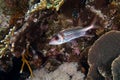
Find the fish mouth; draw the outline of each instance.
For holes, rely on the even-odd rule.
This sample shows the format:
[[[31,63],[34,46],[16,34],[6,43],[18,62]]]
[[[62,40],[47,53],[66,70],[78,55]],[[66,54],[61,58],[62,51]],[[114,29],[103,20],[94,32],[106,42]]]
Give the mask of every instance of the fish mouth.
[[[50,41],[49,44],[50,45],[60,45],[62,43],[55,43]]]
[[[57,44],[50,42],[49,41],[49,45],[59,45]]]
[[[54,44],[56,43],[50,41],[49,44],[50,45],[56,45],[58,44]]]
[[[53,44],[52,40],[50,40],[48,44],[51,45]]]

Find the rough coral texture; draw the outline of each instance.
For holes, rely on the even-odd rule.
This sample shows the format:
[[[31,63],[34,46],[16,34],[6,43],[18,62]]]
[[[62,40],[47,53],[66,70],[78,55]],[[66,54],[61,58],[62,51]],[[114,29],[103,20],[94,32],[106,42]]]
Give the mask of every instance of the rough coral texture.
[[[87,77],[88,80],[104,80],[103,76],[104,77],[106,78],[104,79],[109,79],[111,80],[111,64],[113,60],[117,57],[118,57],[120,49],[120,42],[119,44],[120,38],[120,31],[111,31],[107,33],[100,37],[93,45],[90,49],[88,55],[88,62],[90,67],[89,70]]]
[[[0,12],[1,16],[0,14],[0,27],[9,27],[9,23],[8,22],[10,17],[8,16],[6,16]]]
[[[85,75],[82,73],[80,72],[82,71],[77,71],[78,64],[74,62],[69,62],[71,63],[65,62],[67,63],[64,63],[57,68],[57,69],[52,72],[48,72],[48,70],[44,68],[43,68],[39,70],[34,71],[34,74],[36,76],[30,79],[26,79],[29,80],[84,80]]]
[[[120,78],[120,68],[119,70],[120,66],[120,56],[118,57],[113,61],[111,67],[112,65],[111,69],[112,69],[113,80],[119,80]]]

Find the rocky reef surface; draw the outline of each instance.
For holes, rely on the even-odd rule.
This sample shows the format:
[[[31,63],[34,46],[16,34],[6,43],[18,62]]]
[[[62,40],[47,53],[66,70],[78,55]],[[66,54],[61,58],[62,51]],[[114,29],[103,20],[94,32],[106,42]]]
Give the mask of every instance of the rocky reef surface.
[[[119,54],[120,48],[119,49],[120,42],[119,44],[120,38],[119,40],[120,32],[120,0],[19,0],[0,0],[0,80],[119,80]],[[95,25],[97,27],[86,32],[92,37],[81,37],[69,42],[59,45],[49,45],[49,41],[50,41],[52,36],[63,30],[69,29],[69,28],[73,29],[77,27],[83,28],[90,25],[93,21],[95,14],[97,17]]]

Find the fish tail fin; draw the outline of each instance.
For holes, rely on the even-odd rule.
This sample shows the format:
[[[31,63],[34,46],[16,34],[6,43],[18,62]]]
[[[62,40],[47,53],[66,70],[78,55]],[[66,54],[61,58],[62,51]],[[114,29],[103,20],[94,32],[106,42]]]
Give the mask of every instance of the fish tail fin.
[[[92,22],[91,23],[90,28],[92,29],[93,28],[97,28],[95,25],[95,24],[97,20],[97,15],[95,15]]]

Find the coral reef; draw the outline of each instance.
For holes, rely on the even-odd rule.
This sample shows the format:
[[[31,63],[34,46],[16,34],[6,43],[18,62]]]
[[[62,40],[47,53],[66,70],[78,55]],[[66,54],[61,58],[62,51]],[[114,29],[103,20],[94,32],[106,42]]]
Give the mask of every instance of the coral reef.
[[[111,67],[113,78],[113,80],[119,80],[120,79],[120,75],[119,77],[120,73],[119,69],[120,65],[119,63],[120,61],[120,56],[118,56],[112,63]]]
[[[50,72],[45,68],[39,69],[41,70],[36,70],[34,71],[35,77],[30,79],[26,79],[29,80],[84,80],[85,75],[82,73],[80,72],[82,71],[77,71],[78,64],[75,62],[69,62],[71,63],[66,62],[62,64],[61,64],[57,69],[51,72]]]
[[[9,27],[9,21],[10,17],[3,14],[1,13],[3,12],[0,12],[1,16],[0,14],[0,20],[1,18],[0,23],[0,27],[4,28],[5,27]]]
[[[89,70],[87,77],[93,80],[103,80],[103,77],[107,79],[112,78],[111,71],[111,66],[112,62],[115,58],[119,56],[119,52],[120,50],[119,46],[120,46],[119,42],[120,40],[120,36],[119,38],[120,32],[118,31],[111,31],[107,33],[106,33],[103,35],[97,40],[95,42],[90,49],[88,55],[88,63],[90,67]]]
[[[3,34],[7,34],[9,28],[9,24],[10,16],[9,16],[2,14],[2,11],[0,11],[0,15],[1,13],[0,18],[0,40],[2,40],[3,39],[5,35],[1,35]]]
[[[57,12],[61,6],[64,2],[64,0],[41,0],[40,3],[38,3],[32,6],[30,10],[28,10],[27,14],[29,14],[39,10],[50,9],[55,9]]]
[[[119,46],[119,32],[120,28],[119,27],[120,23],[119,19],[120,9],[120,0],[19,0],[1,0],[0,3],[0,57],[0,80],[9,80],[7,79],[16,80],[25,80],[30,76],[30,80],[85,80],[86,76],[88,80],[89,80],[90,76],[94,80],[101,80],[108,79],[114,78],[114,74],[111,74],[111,66],[112,62],[119,54],[119,48],[116,46]],[[74,28],[79,27],[83,28],[90,25],[93,21],[94,15],[97,15],[97,19],[95,24],[96,28],[88,31],[86,35],[93,35],[90,37],[82,37],[70,42],[60,45],[55,46],[49,45],[49,40],[50,42],[51,37],[58,33],[62,30],[65,30],[69,28]],[[113,64],[117,64],[114,61]],[[117,31],[110,31],[115,30]]]
[[[2,44],[4,45],[1,47],[0,56],[1,54],[1,58],[9,48],[10,46],[9,47],[10,43],[10,38],[14,33],[15,27],[12,28],[12,30],[11,28],[8,34],[8,36],[7,34],[3,40],[1,40],[1,44],[2,42],[1,46]]]

